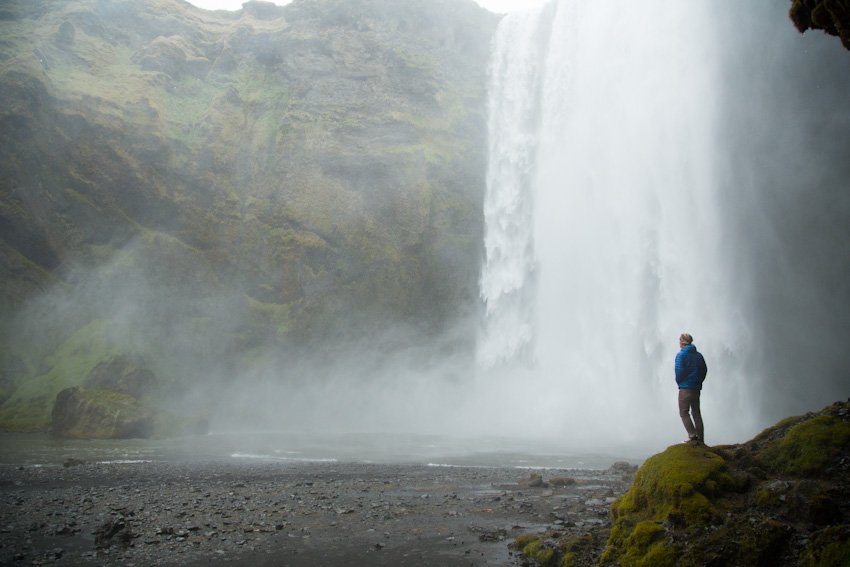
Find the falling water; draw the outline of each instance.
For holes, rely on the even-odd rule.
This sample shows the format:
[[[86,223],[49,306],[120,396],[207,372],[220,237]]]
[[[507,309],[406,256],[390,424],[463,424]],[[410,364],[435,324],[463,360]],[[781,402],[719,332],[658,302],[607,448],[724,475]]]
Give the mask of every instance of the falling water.
[[[539,426],[565,434],[567,444],[608,440],[624,445],[654,436],[676,441],[680,435],[671,365],[680,331],[690,331],[709,361],[710,377],[723,376],[723,387],[707,387],[703,400],[712,419],[714,439],[725,432],[715,406],[734,416],[746,402],[740,354],[750,347],[751,331],[724,262],[718,235],[724,230],[716,197],[713,165],[716,65],[706,2],[660,3],[656,10],[644,3],[563,0],[533,11],[505,17],[495,40],[490,87],[490,160],[485,208],[486,260],[481,279],[481,294],[487,308],[478,357],[493,381],[520,382],[546,400],[547,411],[534,416]]]
[[[533,361],[534,293],[536,264],[533,235],[533,187],[539,131],[540,90],[548,36],[548,24],[535,12],[524,12],[505,19],[497,32],[491,72],[489,126],[489,163],[487,175],[488,190],[484,213],[487,227],[485,242],[487,261],[483,268],[481,280],[481,294],[485,298],[487,322],[479,349],[479,361],[485,368],[520,360]],[[518,37],[523,39],[520,43],[513,43]]]

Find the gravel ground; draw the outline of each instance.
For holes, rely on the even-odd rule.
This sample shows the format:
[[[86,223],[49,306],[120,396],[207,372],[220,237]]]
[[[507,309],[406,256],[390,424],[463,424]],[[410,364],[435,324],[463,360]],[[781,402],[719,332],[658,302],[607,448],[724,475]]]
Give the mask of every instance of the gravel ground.
[[[632,470],[622,463],[606,471],[556,470],[525,471],[514,468],[481,468],[345,463],[217,462],[78,463],[71,466],[0,466],[0,565],[222,565],[382,565],[441,566],[518,565],[521,561],[507,545],[520,533],[558,530],[564,533],[585,533],[607,527],[609,504],[629,487]]]

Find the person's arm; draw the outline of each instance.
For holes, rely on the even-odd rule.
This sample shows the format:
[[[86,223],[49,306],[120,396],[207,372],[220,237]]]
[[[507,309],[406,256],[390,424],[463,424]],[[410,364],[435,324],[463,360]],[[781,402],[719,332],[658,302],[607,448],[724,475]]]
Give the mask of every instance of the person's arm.
[[[687,375],[683,352],[681,351],[675,356],[675,378],[677,384],[681,384]]]

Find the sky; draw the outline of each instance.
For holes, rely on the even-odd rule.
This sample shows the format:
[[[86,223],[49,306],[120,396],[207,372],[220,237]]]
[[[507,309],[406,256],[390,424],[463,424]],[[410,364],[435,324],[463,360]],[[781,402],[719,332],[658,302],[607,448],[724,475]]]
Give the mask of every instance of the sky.
[[[498,13],[505,13],[529,8],[542,3],[546,0],[474,0],[481,6],[491,11]],[[187,0],[192,4],[199,7],[210,10],[222,9],[225,10],[240,10],[242,3],[247,0]],[[277,4],[287,4],[291,0],[271,0]]]

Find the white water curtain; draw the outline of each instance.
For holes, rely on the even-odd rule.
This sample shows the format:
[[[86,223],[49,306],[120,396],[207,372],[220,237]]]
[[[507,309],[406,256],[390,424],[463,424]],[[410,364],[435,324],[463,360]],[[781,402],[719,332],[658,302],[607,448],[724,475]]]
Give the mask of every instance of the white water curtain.
[[[546,396],[534,418],[547,431],[560,433],[573,446],[626,446],[651,438],[675,441],[684,435],[676,413],[672,366],[680,331],[692,332],[711,369],[704,398],[709,441],[749,427],[739,421],[743,400],[741,355],[752,342],[738,285],[724,263],[722,205],[716,197],[714,173],[717,63],[710,2],[562,0],[533,11],[509,16],[501,23],[495,43],[490,88],[490,164],[485,212],[487,256],[480,289],[488,309],[479,349],[483,375],[500,387],[516,387],[517,380]]]

